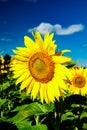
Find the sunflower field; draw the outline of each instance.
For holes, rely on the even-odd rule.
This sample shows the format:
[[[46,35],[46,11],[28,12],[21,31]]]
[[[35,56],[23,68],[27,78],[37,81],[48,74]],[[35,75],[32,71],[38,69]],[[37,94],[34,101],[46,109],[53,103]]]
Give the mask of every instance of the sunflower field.
[[[71,50],[62,50],[59,52],[56,51],[57,45],[53,39],[54,33],[50,34],[47,32],[43,38],[38,31],[32,33],[34,38],[34,40],[27,36],[24,36],[24,43],[25,47],[18,47],[13,51],[15,56],[11,56],[7,54],[4,56],[0,55],[0,130],[87,130],[87,67],[77,66],[77,62],[72,62],[71,57],[65,55],[66,52],[71,54]]]

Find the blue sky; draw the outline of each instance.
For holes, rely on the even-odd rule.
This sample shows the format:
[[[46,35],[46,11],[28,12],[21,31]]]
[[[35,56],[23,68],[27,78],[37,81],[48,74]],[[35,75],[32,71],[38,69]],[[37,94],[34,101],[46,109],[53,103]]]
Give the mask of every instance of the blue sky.
[[[55,40],[58,45],[58,50],[65,49],[69,49],[73,51],[69,54],[66,54],[72,57],[72,61],[77,60],[78,60],[78,65],[87,66],[87,0],[0,0],[0,49],[3,53],[2,52],[3,55],[8,54],[13,55],[12,50],[12,49],[16,49],[17,46],[24,46],[23,39],[24,41],[24,35],[28,35],[32,38],[31,32],[38,29],[43,36],[47,30],[51,33],[54,32],[55,36],[54,37]]]

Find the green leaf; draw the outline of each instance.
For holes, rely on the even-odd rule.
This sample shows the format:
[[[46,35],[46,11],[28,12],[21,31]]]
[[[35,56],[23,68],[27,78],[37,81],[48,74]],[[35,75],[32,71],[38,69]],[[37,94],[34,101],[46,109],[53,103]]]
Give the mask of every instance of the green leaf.
[[[87,130],[87,123],[83,123],[83,127],[81,127],[85,130]]]
[[[74,119],[74,116],[72,112],[69,111],[64,114],[62,114],[62,121],[69,119],[72,120]]]
[[[47,113],[51,111],[49,110],[52,110],[52,107],[51,109],[49,105],[48,107],[47,103],[46,105],[42,105],[37,102],[29,104],[29,106],[24,109],[29,111],[29,115],[42,115]]]
[[[28,104],[27,104],[19,106],[18,106],[12,111],[19,111],[20,114],[20,111],[24,111],[28,112],[29,116],[34,115],[42,115],[48,113],[54,109],[54,105],[52,104],[43,104],[43,105],[37,102],[32,103]]]
[[[17,122],[15,122],[16,127],[17,125],[18,130],[21,129],[26,128],[24,127],[29,128],[31,125],[32,121],[30,121],[26,119],[26,120],[21,121]]]
[[[35,103],[32,103],[25,105],[20,106],[13,110],[14,111],[19,111],[15,116],[9,119],[10,121],[15,122],[19,122],[25,119],[30,116],[37,115],[38,116],[39,115],[43,115],[48,113],[52,111],[53,111],[54,105],[52,104],[47,105],[49,104],[43,104],[43,105],[37,102],[33,102]]]
[[[13,110],[12,111],[12,112],[24,110],[25,108],[29,106],[29,104],[23,104],[25,105],[18,106]]]
[[[29,111],[29,115],[31,116],[32,115],[42,115],[48,113],[53,110],[54,106],[53,104],[43,104],[43,105],[37,102],[33,102],[35,103],[28,104],[30,105],[28,106],[24,109]]]
[[[78,63],[77,59],[76,61],[72,62],[65,67],[70,68],[74,66]]]
[[[87,119],[87,112],[83,111],[80,117],[80,119],[84,118],[85,116]]]
[[[53,111],[54,107],[54,104],[52,103],[48,104],[43,104],[43,109],[44,109],[46,113],[48,113],[52,111]]]
[[[0,97],[0,109],[4,104],[4,102],[5,104],[7,100],[5,99],[7,98],[2,99]]]
[[[39,125],[31,126],[18,129],[20,130],[47,130],[47,126],[42,124],[43,125]]]
[[[21,111],[17,113],[19,114],[17,114],[13,117],[8,119],[8,121],[15,123],[21,122],[22,121],[28,117],[29,116],[29,112],[24,110]]]
[[[1,90],[4,90],[8,88],[10,84],[9,84],[8,80],[7,82],[0,85]]]

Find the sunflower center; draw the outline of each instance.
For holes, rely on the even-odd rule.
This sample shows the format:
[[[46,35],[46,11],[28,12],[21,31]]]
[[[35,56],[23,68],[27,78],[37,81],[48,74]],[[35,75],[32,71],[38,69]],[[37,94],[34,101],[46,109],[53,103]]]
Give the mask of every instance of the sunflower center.
[[[46,66],[44,62],[39,59],[37,59],[34,64],[33,67],[36,71],[40,73],[44,73],[46,68]]]
[[[53,77],[54,73],[54,62],[52,60],[51,56],[50,56],[46,53],[39,52],[37,53],[36,53],[30,58],[29,63],[29,69],[31,74],[34,79],[40,82],[45,83],[49,82]]]
[[[81,88],[85,86],[86,81],[84,77],[82,76],[77,76],[73,78],[73,83],[76,87]]]

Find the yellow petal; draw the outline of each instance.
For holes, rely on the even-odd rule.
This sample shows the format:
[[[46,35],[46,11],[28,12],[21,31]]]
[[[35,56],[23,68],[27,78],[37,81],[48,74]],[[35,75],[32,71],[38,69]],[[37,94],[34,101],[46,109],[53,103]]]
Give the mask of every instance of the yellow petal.
[[[20,90],[24,90],[22,89],[27,88],[30,83],[32,79],[31,75],[30,77],[26,79],[26,80],[21,83]]]
[[[22,50],[13,50],[14,53],[20,56],[25,58],[28,57],[29,52],[26,52],[21,49]],[[16,59],[16,56],[15,57]]]
[[[71,61],[71,58],[70,57],[62,56],[52,56],[53,61],[56,63],[63,64]]]
[[[61,77],[59,78],[61,79],[65,79],[66,77],[64,76],[71,76],[71,74],[70,70],[66,67],[60,64],[56,64],[58,65],[55,65],[55,74]],[[56,75],[55,77],[57,77]],[[60,70],[61,70],[61,71],[60,72]]]
[[[50,103],[47,93],[47,84],[41,84],[44,86],[42,86],[44,90],[43,93],[44,94],[43,97],[46,102],[46,103]]]
[[[15,58],[20,61],[28,61],[28,58],[23,56],[17,55],[16,54]]]
[[[37,30],[35,34],[35,39],[37,43],[43,43],[43,40],[39,32]]]
[[[55,41],[52,41],[52,39],[54,35],[53,32],[50,36],[48,32],[47,32],[44,37],[44,49],[46,49],[49,55],[50,54],[54,54],[57,46],[55,43],[54,45]]]
[[[52,83],[48,83],[47,86],[47,94],[50,101],[53,102],[55,99],[54,95],[54,91],[53,84]]]
[[[35,80],[33,79],[31,79],[30,83],[27,87],[26,89],[26,93],[29,94],[31,91],[35,82]]]
[[[41,84],[40,89],[40,95],[41,101],[43,104],[44,98],[45,89],[43,84]]]
[[[35,83],[32,89],[31,96],[32,98],[33,96],[33,101],[35,99],[39,91],[40,87],[40,83],[39,82],[35,82]]]
[[[84,76],[87,77],[87,67],[84,71]]]
[[[49,31],[48,33],[47,31],[44,37],[44,42],[45,50],[48,46],[49,45],[53,45],[55,43],[51,40],[53,39],[54,33],[53,33],[49,35]]]
[[[54,88],[55,91],[54,92],[55,97],[58,101],[59,100],[60,94],[60,90],[59,86],[55,85]]]
[[[48,54],[50,55],[54,55],[55,53],[55,52],[57,45],[51,45],[53,46],[49,46],[47,50]]]
[[[24,61],[18,61],[16,65],[15,64],[15,69],[19,70],[20,68],[20,70],[23,69],[29,69],[28,66],[28,62],[27,61],[23,62]]]
[[[26,70],[21,70],[19,71],[15,72],[17,71],[13,72],[14,73],[13,77],[16,78],[23,74],[25,71]]]
[[[30,37],[26,36],[24,36],[24,43],[26,47],[30,49],[34,47],[35,47],[35,43],[34,42]]]
[[[26,48],[17,47],[17,50],[14,50],[12,51],[18,55],[25,57],[27,57],[28,59],[29,55],[29,54],[31,50],[30,50]]]
[[[29,77],[30,73],[26,72],[24,74],[23,72],[23,76],[22,74],[18,79],[17,78],[16,85],[21,82],[25,80]]]

